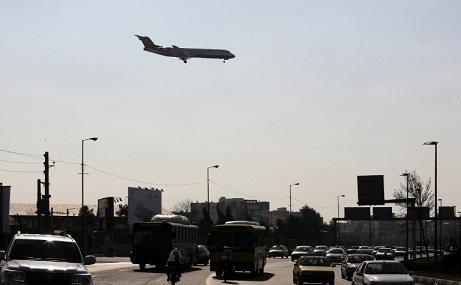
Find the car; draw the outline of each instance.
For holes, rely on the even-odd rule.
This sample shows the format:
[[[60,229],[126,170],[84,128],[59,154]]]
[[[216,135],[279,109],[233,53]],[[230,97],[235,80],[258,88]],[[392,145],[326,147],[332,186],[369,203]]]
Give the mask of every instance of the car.
[[[330,248],[326,253],[326,257],[329,261],[331,263],[341,263],[344,259],[346,255],[347,255],[345,250],[341,248]]]
[[[198,245],[197,248],[197,253],[196,258],[197,256],[196,263],[199,264],[208,265],[210,255],[208,249],[203,245]]]
[[[328,249],[328,246],[324,245],[317,245],[314,249],[313,251],[313,255],[318,256],[325,256]]]
[[[0,256],[3,261],[3,265],[0,274],[1,284],[7,285],[12,284],[74,284],[91,285],[93,284],[91,275],[85,265],[95,264],[96,260],[94,256],[90,255],[83,258],[76,242],[73,238],[67,235],[25,234],[18,233],[14,235],[7,251],[0,251]]]
[[[396,257],[404,257],[406,254],[406,248],[404,247],[396,247],[394,252]]]
[[[394,260],[395,256],[394,250],[390,248],[379,248],[375,256],[376,260]]]
[[[298,259],[298,258],[302,256],[311,254],[313,252],[313,248],[311,246],[307,246],[303,245],[304,246],[297,246],[293,251],[291,254],[291,260],[294,261]]]
[[[359,265],[363,262],[369,260],[374,260],[374,256],[367,254],[352,254],[347,256],[341,265],[341,276],[342,278],[347,280],[351,280],[353,274]]]
[[[298,284],[303,284],[304,282],[313,283],[318,283],[334,285],[335,279],[335,274],[333,270],[331,265],[326,257],[316,256],[301,256],[294,265],[293,270],[293,283]]]
[[[385,248],[385,246],[375,246],[372,251],[371,254],[371,255],[375,256],[379,249],[381,248]]]
[[[367,246],[359,246],[359,247],[356,253],[365,254],[371,254],[373,250],[371,247]]]
[[[414,280],[404,266],[400,262],[394,261],[384,261],[364,261],[356,270],[353,275],[352,280],[352,285],[366,285],[375,284],[373,285],[401,284],[414,285]]]
[[[267,256],[270,258],[270,257],[274,258],[278,257],[283,258],[288,258],[289,255],[287,246],[281,245],[274,245],[268,252]]]

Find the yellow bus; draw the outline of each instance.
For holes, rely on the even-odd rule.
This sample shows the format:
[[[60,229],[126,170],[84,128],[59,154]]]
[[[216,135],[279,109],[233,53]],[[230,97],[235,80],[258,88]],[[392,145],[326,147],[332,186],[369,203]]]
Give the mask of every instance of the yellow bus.
[[[266,232],[265,227],[261,226],[257,222],[241,221],[231,221],[221,225],[213,225],[208,240],[208,244],[210,252],[210,270],[215,271],[217,276],[220,277],[222,273],[220,265],[224,246],[230,246],[233,250],[233,255],[232,262],[236,271],[250,272],[253,274],[259,273],[260,274],[264,273],[264,267],[266,263],[266,248],[265,244]]]

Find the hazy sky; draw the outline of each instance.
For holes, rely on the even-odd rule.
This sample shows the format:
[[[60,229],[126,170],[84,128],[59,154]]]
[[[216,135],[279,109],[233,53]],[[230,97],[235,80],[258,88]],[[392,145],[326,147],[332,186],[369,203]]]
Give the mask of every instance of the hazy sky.
[[[307,204],[315,208],[327,219],[336,216],[336,195],[345,194],[342,205],[355,206],[357,201],[356,175],[384,174],[386,197],[391,199],[393,191],[403,180],[399,175],[405,169],[417,171],[425,180],[434,176],[433,147],[421,146],[427,140],[439,140],[439,195],[446,205],[460,206],[459,178],[461,167],[461,1],[114,1],[0,1],[0,149],[41,155],[48,150],[52,159],[80,163],[81,139],[97,136],[99,141],[85,143],[85,162],[99,169],[133,179],[165,184],[202,183],[182,186],[160,186],[127,181],[89,169],[86,179],[86,203],[95,204],[98,198],[109,196],[127,196],[127,186],[151,186],[164,188],[164,207],[171,208],[177,200],[188,198],[201,201],[206,199],[206,167],[220,163],[220,168],[211,170],[211,179],[222,187],[211,184],[211,198],[243,196],[271,201],[271,208],[288,206],[289,183],[300,182],[300,186],[293,189],[293,208]],[[237,57],[224,63],[218,60],[194,59],[185,64],[179,60],[145,52],[134,34],[149,35],[156,44],[228,49]],[[44,177],[39,173],[11,173],[3,170],[42,170],[41,164],[23,164],[0,161],[0,181],[12,187],[12,202],[35,202],[36,179]],[[57,162],[51,173],[52,202],[80,202],[81,188],[78,165]],[[0,152],[0,160],[41,163],[41,160]]]

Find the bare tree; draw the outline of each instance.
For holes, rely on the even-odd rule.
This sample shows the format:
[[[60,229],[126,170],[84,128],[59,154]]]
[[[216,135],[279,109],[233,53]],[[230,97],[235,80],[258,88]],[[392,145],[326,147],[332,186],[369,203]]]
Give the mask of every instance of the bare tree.
[[[431,179],[429,178],[425,183],[415,171],[410,172],[404,171],[409,173],[408,178],[408,198],[415,198],[415,207],[428,207],[431,212],[434,207],[434,195],[431,189]],[[394,198],[399,199],[405,199],[407,196],[407,186],[406,182],[400,183],[399,188],[394,190]],[[422,237],[426,250],[426,254],[428,254],[428,250],[426,236],[425,232],[424,232],[421,214],[421,210],[416,213],[418,219],[420,230]],[[404,209],[406,209],[406,203],[397,204]],[[422,256],[422,250],[421,253]]]
[[[410,198],[416,198],[415,207],[428,207],[432,211],[434,207],[434,195],[431,190],[431,179],[429,178],[427,182],[424,182],[416,172],[416,171],[409,172],[408,181],[409,185],[408,190]],[[406,181],[403,182],[399,184],[399,188],[394,190],[394,198],[399,199],[406,199]],[[397,204],[404,209],[406,208],[405,203]]]
[[[189,218],[190,218],[191,210],[191,203],[193,203],[193,200],[188,198],[189,199],[184,199],[177,202],[173,207],[173,212],[176,214],[183,215]]]

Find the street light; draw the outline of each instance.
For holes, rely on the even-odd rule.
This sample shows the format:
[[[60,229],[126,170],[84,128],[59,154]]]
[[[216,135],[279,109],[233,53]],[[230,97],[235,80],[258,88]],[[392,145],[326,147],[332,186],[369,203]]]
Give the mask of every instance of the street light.
[[[300,184],[298,183],[293,183],[295,184],[290,184],[289,187],[289,213],[291,217],[292,209],[292,204],[291,199],[292,195],[291,194],[292,186],[297,186]]]
[[[435,154],[435,164],[434,191],[434,198],[435,202],[434,213],[434,265],[436,270],[438,267],[438,255],[437,242],[438,244],[437,237],[437,221],[438,217],[437,216],[437,200],[438,202],[437,195],[437,150],[438,142],[436,141],[429,141],[422,144],[425,145],[432,145],[434,146]]]
[[[443,249],[443,234],[442,236],[443,230],[442,231],[443,222],[442,224],[439,218],[439,246],[442,251]],[[439,198],[438,200],[440,203],[439,207],[442,207],[442,198]]]
[[[399,176],[406,177],[406,200],[407,198],[406,205],[406,244],[405,261],[409,260],[408,259],[408,255],[409,237],[409,225],[408,212],[408,208],[409,190],[409,173],[407,172],[403,173]]]
[[[337,214],[339,220],[340,217],[340,209],[339,198],[342,197],[344,198],[345,196],[345,194],[340,194],[342,195],[338,195],[337,198]]]
[[[81,165],[81,213],[81,229],[82,231],[81,235],[82,241],[81,240],[82,246],[82,254],[85,255],[85,245],[86,247],[85,240],[85,214],[83,210],[84,204],[84,174],[85,176],[84,167],[84,142],[89,140],[93,141],[97,141],[99,139],[96,137],[90,137],[92,138],[83,139],[81,142],[81,152],[82,156]]]
[[[219,168],[219,165],[215,165],[213,166],[207,167],[207,202],[208,214],[211,215],[210,212],[210,208],[209,191],[209,181],[210,183],[209,174],[209,169],[212,168]]]

